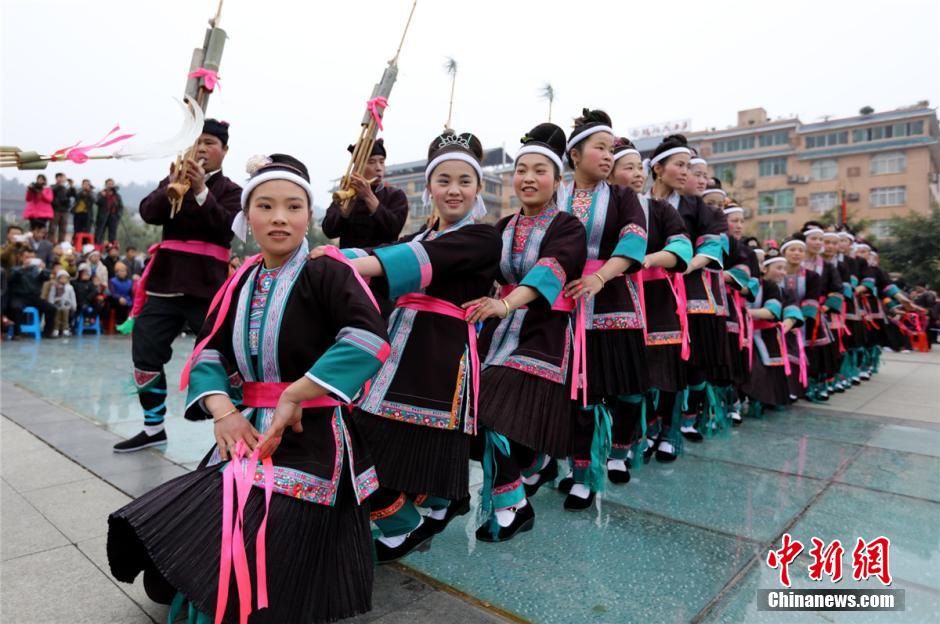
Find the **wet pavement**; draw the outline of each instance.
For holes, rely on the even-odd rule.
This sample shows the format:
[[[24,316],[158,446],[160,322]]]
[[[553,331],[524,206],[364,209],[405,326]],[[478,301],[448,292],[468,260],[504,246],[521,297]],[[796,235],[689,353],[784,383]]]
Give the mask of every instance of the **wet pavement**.
[[[476,543],[474,512],[459,520],[434,539],[432,550],[408,557],[401,568],[383,571],[376,588],[376,611],[358,621],[451,621],[442,613],[460,613],[465,622],[511,620],[542,622],[936,622],[940,607],[940,352],[886,355],[880,375],[823,406],[805,404],[752,421],[700,444],[686,444],[686,454],[671,465],[652,463],[635,471],[629,485],[610,485],[593,509],[576,514],[562,510],[563,495],[545,487],[531,500],[537,515],[534,529],[505,544]],[[2,343],[2,358],[3,468],[4,506],[26,504],[53,525],[68,524],[69,511],[60,509],[55,497],[69,492],[69,483],[87,483],[104,502],[90,507],[87,529],[50,541],[52,551],[74,545],[104,572],[99,543],[82,541],[102,538],[107,510],[196,465],[212,442],[210,422],[192,423],[182,419],[183,394],[170,389],[167,447],[124,456],[111,453],[111,444],[140,430],[141,419],[131,375],[129,339],[121,337],[85,337],[53,341]],[[757,611],[757,590],[779,588],[778,573],[764,563],[768,550],[779,548],[784,532],[808,545],[812,536],[845,543],[847,577],[836,588],[880,588],[878,580],[851,581],[851,550],[857,538],[891,537],[892,586],[906,591],[906,611],[881,613],[819,612],[786,613]],[[78,470],[64,482],[32,470],[18,448],[35,443],[49,451]],[[10,562],[36,556],[28,532],[12,546],[5,511],[3,537],[4,587]],[[828,587],[808,580],[806,552],[790,567],[795,587]],[[193,338],[180,338],[168,374],[177,379]],[[125,591],[124,596],[144,608],[145,618],[159,618],[159,613]],[[4,611],[14,606],[4,588]],[[481,472],[475,468],[472,481],[478,486]],[[128,619],[88,619],[92,621],[137,621]]]

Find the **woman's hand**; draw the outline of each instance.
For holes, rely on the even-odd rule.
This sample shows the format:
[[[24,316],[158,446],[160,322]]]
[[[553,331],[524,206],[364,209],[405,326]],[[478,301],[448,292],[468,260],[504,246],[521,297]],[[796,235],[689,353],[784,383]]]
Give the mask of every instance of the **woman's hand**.
[[[572,299],[593,297],[603,289],[605,282],[601,280],[596,273],[591,275],[582,277],[569,282],[565,287],[565,295]]]
[[[301,423],[302,415],[301,401],[293,398],[289,390],[285,390],[281,395],[275,410],[271,425],[265,433],[264,439],[260,449],[260,458],[266,458],[273,454],[279,445],[285,429],[289,426],[296,433],[300,433],[304,430]]]
[[[477,306],[469,315],[466,319],[468,323],[473,323],[480,322],[493,317],[506,318],[510,310],[503,300],[487,297],[483,297],[463,304],[461,308],[468,309]]]
[[[308,259],[312,260],[324,256],[328,252],[326,252],[328,245],[322,245],[316,247],[310,251],[308,255]]]
[[[253,451],[258,444],[260,434],[240,412],[235,412],[216,421],[214,425],[214,433],[220,456],[224,460],[230,460],[239,440],[244,442],[248,449]]]

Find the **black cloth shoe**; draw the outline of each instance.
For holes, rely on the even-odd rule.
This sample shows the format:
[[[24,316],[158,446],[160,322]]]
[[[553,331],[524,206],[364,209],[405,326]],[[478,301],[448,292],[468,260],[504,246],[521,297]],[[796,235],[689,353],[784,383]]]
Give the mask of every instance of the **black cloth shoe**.
[[[499,527],[495,536],[491,530],[491,524],[496,522],[495,515],[476,531],[476,539],[480,541],[494,543],[507,541],[513,538],[516,534],[528,531],[532,529],[534,525],[535,516],[531,502],[515,511],[515,516],[512,523],[507,527]]]
[[[569,493],[564,502],[564,509],[568,511],[582,511],[588,509],[593,505],[596,494],[595,492],[591,492],[588,498],[584,499]]]
[[[374,540],[374,544],[376,557],[376,563],[380,565],[393,562],[404,557],[414,551],[425,551],[429,550],[431,540],[434,535],[433,529],[429,528],[427,520],[408,535],[402,544],[393,548],[388,546],[379,540]]]
[[[559,481],[557,488],[560,491],[566,494],[569,493],[574,483],[573,477],[567,477]]]
[[[688,432],[684,431],[680,431],[683,437],[687,440],[694,442],[704,442],[704,436],[697,430],[695,431]]]
[[[664,463],[670,463],[676,460],[678,456],[675,452],[668,452],[660,449],[659,445],[656,446],[655,457],[657,462]]]
[[[654,455],[659,443],[659,439],[657,439],[653,445],[649,446],[644,450],[643,455],[643,464],[649,464]]]
[[[451,502],[447,509],[443,519],[436,519],[426,516],[424,518],[424,524],[429,526],[429,529],[435,534],[442,532],[446,527],[455,517],[464,515],[470,511],[470,497],[469,495],[461,499]]]
[[[629,470],[612,469],[608,467],[607,472],[608,478],[612,483],[619,484],[624,484],[629,483],[631,476]]]
[[[743,423],[743,419],[740,412],[733,412],[731,418],[733,427],[738,427]]]
[[[142,431],[130,439],[118,443],[113,446],[114,452],[123,453],[133,452],[159,445],[166,444],[167,440],[166,430],[165,429],[151,436],[144,431]]]
[[[524,482],[523,481],[525,493],[527,498],[530,498],[535,495],[540,488],[546,483],[554,481],[558,475],[557,461],[554,459],[550,459],[549,464],[537,473],[540,479],[535,483],[530,485]]]

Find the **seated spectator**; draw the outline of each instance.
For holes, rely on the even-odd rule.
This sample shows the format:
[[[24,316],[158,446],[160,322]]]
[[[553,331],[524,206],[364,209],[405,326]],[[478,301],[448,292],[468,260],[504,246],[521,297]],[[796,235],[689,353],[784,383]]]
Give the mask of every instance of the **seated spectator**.
[[[39,259],[43,262],[45,266],[49,266],[54,262],[53,245],[47,238],[47,229],[46,224],[31,224],[31,230],[28,239],[31,248]]]
[[[30,248],[29,237],[25,235],[23,228],[16,225],[10,225],[7,229],[5,243],[0,251],[0,266],[8,272],[15,266],[20,265],[20,254],[25,250]]]
[[[55,280],[50,289],[47,301],[55,307],[55,322],[51,337],[70,336],[71,315],[76,311],[77,307],[75,292],[69,281],[69,274],[64,270],[59,270],[56,274]]]
[[[133,298],[135,286],[135,282],[128,274],[127,266],[123,262],[118,262],[115,266],[115,276],[110,279],[109,286],[110,295],[109,300],[112,307],[115,311],[115,322],[117,325],[126,321],[133,303]]]
[[[56,276],[60,270],[63,270],[63,266],[57,262],[51,266],[48,272],[49,276],[47,280],[43,284],[40,294],[41,300],[47,301],[51,287],[55,284]]]
[[[64,242],[60,244],[62,254],[59,258],[59,262],[72,278],[77,275],[77,265],[78,263],[75,255],[75,251],[70,242]]]
[[[143,257],[134,246],[127,246],[126,251],[126,255],[122,261],[127,265],[128,271],[133,279],[139,278],[142,274],[144,269],[144,259]]]
[[[87,254],[86,259],[92,274],[92,279],[97,279],[107,287],[109,280],[109,273],[107,268],[102,261],[101,257],[101,253],[92,247],[89,253]]]
[[[109,276],[113,276],[115,273],[115,265],[121,261],[120,256],[120,249],[118,243],[110,243],[104,247],[105,255],[102,262],[107,269]]]
[[[86,262],[78,266],[78,277],[73,283],[73,287],[75,292],[77,309],[84,319],[86,325],[93,324],[96,316],[103,316],[107,306],[101,298],[100,300],[99,285],[92,279],[90,267]]]
[[[55,309],[51,304],[41,298],[43,283],[49,279],[49,272],[45,270],[43,262],[38,258],[32,250],[27,250],[22,253],[21,260],[21,265],[13,268],[9,279],[10,317],[17,323],[23,323],[23,309],[30,306],[35,307],[39,312],[42,320],[44,320],[43,335],[49,338],[54,327]]]

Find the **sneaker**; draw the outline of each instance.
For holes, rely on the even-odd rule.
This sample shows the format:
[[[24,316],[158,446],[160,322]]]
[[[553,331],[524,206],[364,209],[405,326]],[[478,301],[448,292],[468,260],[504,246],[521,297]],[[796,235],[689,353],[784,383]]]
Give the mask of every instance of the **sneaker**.
[[[523,507],[515,511],[515,515],[512,523],[507,527],[499,526],[495,536],[491,528],[491,524],[496,522],[495,516],[478,528],[476,532],[476,539],[480,541],[494,543],[507,541],[513,538],[516,534],[531,530],[534,525],[535,516],[531,501]]]
[[[51,334],[51,337],[55,338],[59,337],[59,330],[53,330]]]
[[[122,453],[133,452],[155,446],[166,444],[167,440],[166,430],[165,429],[151,436],[142,431],[130,439],[115,444],[113,448],[114,452]]]
[[[67,329],[63,331],[62,334],[65,337],[69,337],[72,335],[70,330],[67,330]]]

